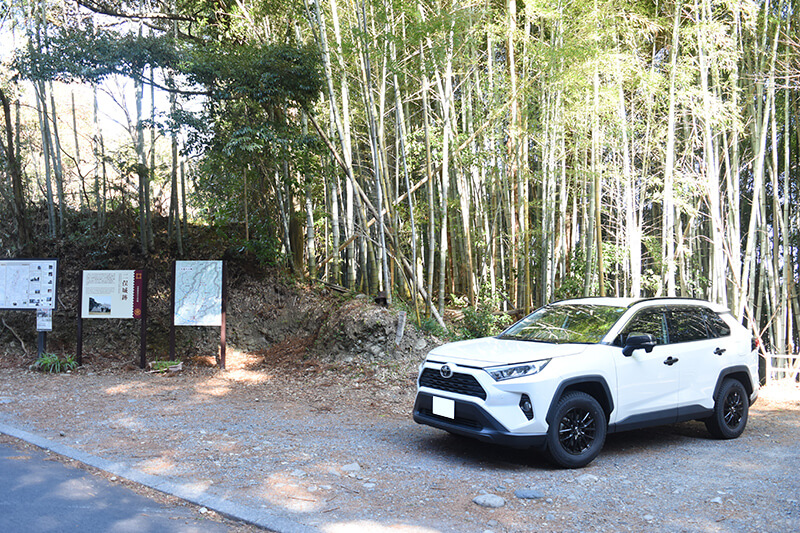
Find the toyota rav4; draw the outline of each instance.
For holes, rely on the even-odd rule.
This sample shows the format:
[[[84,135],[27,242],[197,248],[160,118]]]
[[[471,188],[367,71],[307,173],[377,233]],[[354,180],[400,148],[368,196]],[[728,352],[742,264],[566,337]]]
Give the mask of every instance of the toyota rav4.
[[[416,422],[480,440],[520,448],[531,447],[546,451],[554,463],[570,469],[587,465],[599,454],[608,433],[691,420],[703,420],[712,436],[723,439],[737,438],[745,429],[749,408],[758,395],[758,357],[751,334],[722,306],[698,300],[668,298],[636,300],[609,298],[588,298],[557,302],[537,310],[495,337],[456,342],[433,349],[421,365],[413,415]]]

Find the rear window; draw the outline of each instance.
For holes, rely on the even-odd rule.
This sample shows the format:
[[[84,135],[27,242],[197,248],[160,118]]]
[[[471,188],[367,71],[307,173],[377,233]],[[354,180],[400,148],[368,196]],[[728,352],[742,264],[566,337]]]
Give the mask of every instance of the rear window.
[[[709,310],[707,313],[708,324],[711,337],[716,338],[729,336],[731,334],[731,330],[728,324],[723,320],[719,314]]]
[[[707,339],[709,336],[704,309],[691,307],[678,307],[670,309],[669,334],[669,339],[670,343],[679,343]]]
[[[659,345],[680,343],[728,336],[732,333],[729,325],[721,318],[719,314],[705,307],[679,306],[672,306],[664,308],[655,308],[642,310],[630,320],[615,340],[614,345],[623,347],[629,335],[652,334]]]

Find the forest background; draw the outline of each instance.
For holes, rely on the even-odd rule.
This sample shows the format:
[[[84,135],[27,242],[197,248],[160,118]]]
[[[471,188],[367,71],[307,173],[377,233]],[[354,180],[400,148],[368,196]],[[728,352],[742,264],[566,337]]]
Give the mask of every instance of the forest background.
[[[113,0],[0,0],[2,130],[0,228],[4,257],[35,257],[43,240],[84,241],[103,235],[136,237],[141,256],[157,255],[153,227],[163,220],[171,251],[178,257],[195,257],[192,233],[199,227],[216,229],[229,246],[247,252],[264,265],[289,269],[297,276],[402,301],[418,321],[443,324],[445,305],[477,310],[523,312],[556,299],[593,295],[698,297],[725,304],[776,354],[797,351],[800,154],[800,14],[793,0],[624,0],[187,0],[124,2]]]

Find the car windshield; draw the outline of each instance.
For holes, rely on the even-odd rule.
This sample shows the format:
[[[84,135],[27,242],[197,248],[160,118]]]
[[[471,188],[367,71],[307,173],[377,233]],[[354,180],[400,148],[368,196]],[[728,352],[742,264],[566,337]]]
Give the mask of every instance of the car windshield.
[[[619,318],[626,311],[625,307],[591,304],[560,304],[546,306],[525,317],[501,334],[498,338],[531,341],[538,341],[552,343],[577,343],[594,344],[600,342]]]

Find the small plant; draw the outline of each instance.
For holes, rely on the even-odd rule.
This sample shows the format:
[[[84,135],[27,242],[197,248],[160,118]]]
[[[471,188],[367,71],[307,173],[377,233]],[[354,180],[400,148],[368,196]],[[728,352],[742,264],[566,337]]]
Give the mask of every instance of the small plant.
[[[416,311],[413,304],[396,297],[393,301],[395,306],[399,309],[408,313],[408,321],[419,329],[423,333],[435,336],[446,342],[450,341],[459,340],[452,329],[448,329],[444,327],[432,316],[426,316],[424,307],[419,308],[419,323],[417,323],[416,316]]]
[[[491,292],[489,286],[483,285],[479,292],[477,305],[474,307],[466,307],[464,310],[464,319],[460,338],[469,339],[496,335],[510,324],[511,320],[508,315],[494,311],[500,308],[500,304],[503,298],[499,295],[491,296]]]
[[[420,320],[419,329],[423,332],[437,337],[444,340],[456,340],[452,337],[452,333],[448,330],[442,327],[434,317],[429,317],[421,316]]]
[[[71,355],[59,356],[58,354],[48,353],[42,353],[37,359],[31,367],[34,370],[51,373],[59,373],[71,371],[77,368],[78,364],[74,357]]]
[[[177,371],[182,370],[182,362],[176,361],[156,360],[148,363],[149,366],[152,372],[161,373],[168,371],[176,372]]]
[[[479,304],[476,308],[469,307],[464,310],[463,332],[462,333],[463,338],[467,339],[484,337],[496,335],[502,331],[510,322],[509,316],[500,313],[496,313],[488,306]]]

